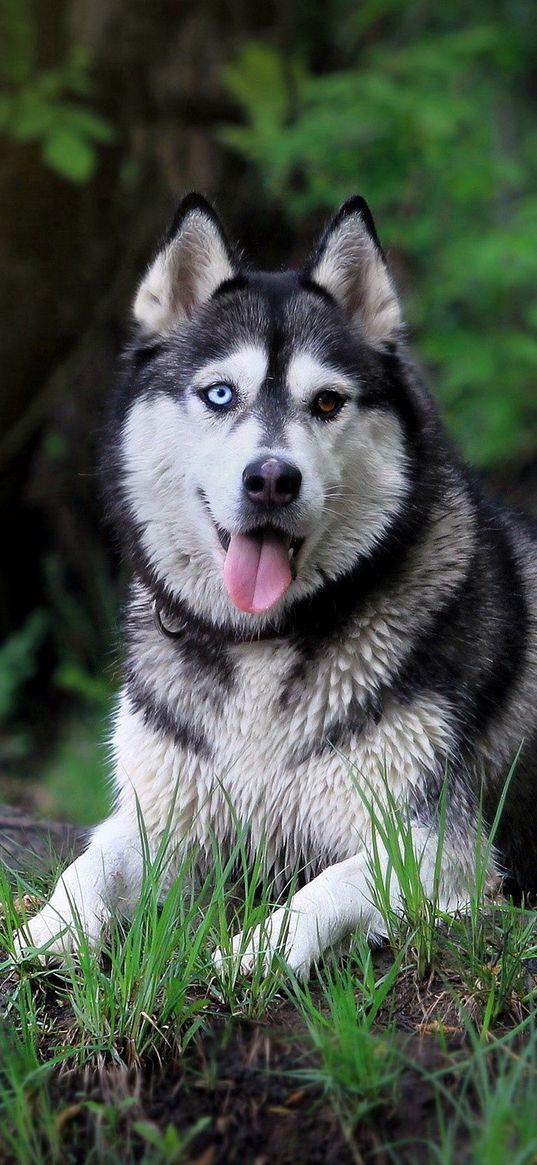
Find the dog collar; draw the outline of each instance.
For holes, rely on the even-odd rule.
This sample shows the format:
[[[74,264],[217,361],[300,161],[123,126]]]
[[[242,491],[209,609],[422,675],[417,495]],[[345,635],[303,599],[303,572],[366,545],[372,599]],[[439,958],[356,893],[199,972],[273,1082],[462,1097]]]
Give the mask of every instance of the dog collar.
[[[195,617],[196,628],[213,639],[219,641],[223,644],[234,645],[248,644],[287,638],[286,633],[273,629],[268,629],[255,635],[231,631],[227,632],[219,628],[206,623]],[[157,599],[154,599],[152,605],[153,619],[159,633],[165,638],[177,641],[185,637],[192,625],[192,616],[187,617],[185,612],[175,610],[171,616],[175,627],[167,626]]]

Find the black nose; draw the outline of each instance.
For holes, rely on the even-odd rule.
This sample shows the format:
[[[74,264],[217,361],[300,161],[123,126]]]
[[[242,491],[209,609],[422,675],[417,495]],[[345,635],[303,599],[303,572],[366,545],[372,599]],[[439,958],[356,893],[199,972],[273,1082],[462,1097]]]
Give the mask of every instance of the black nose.
[[[267,505],[286,506],[298,496],[303,474],[293,465],[274,457],[251,462],[243,471],[243,480],[244,488],[249,498],[253,501]]]

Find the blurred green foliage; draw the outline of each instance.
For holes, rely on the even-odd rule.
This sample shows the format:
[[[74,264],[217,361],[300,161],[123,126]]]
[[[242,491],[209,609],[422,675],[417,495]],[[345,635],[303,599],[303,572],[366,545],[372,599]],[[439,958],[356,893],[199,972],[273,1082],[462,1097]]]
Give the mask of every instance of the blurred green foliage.
[[[114,141],[114,130],[107,120],[88,107],[87,98],[93,96],[89,58],[81,47],[70,48],[61,64],[41,70],[37,69],[37,25],[31,0],[0,0],[0,12],[3,43],[0,49],[0,131],[17,143],[38,143],[43,160],[51,169],[72,182],[81,183],[91,178],[97,166],[97,146]]]
[[[109,699],[101,708],[81,705],[63,725],[61,736],[40,774],[42,785],[42,806],[54,817],[67,817],[71,821],[82,825],[91,826],[108,815],[112,807],[112,792],[110,778],[112,767],[109,760],[106,742],[110,735],[110,725],[114,703],[114,696],[109,692]]]
[[[0,766],[16,763],[27,756],[32,746],[32,734],[22,713],[28,684],[35,676],[38,664],[38,657],[49,628],[49,618],[46,611],[37,608],[28,617],[22,626],[8,637],[0,647]]]
[[[242,110],[244,124],[221,127],[220,138],[256,167],[266,192],[294,220],[332,211],[355,190],[369,200],[403,288],[409,319],[419,338],[419,351],[436,369],[435,384],[449,423],[466,457],[484,468],[528,447],[537,422],[537,255],[537,128],[535,117],[537,23],[534,5],[524,0],[483,0],[471,9],[462,3],[402,6],[394,0],[367,0],[359,6],[337,0],[326,6],[326,20],[334,29],[329,59],[342,63],[334,69],[321,66],[313,43],[292,56],[267,43],[246,42],[224,72],[226,87]]]
[[[55,817],[66,816],[75,823],[92,825],[109,813],[111,806],[110,772],[106,744],[116,696],[113,678],[107,670],[92,674],[85,661],[77,660],[75,648],[62,654],[53,678],[56,691],[56,703],[60,704],[63,692],[72,698],[67,704],[64,699],[62,733],[56,742],[54,705],[50,710],[51,730],[48,742],[46,734],[38,733],[39,773],[42,786],[41,807]],[[37,609],[28,618],[22,628],[10,635],[0,648],[0,777],[4,771],[31,772],[35,764],[36,742],[28,706],[28,685],[38,674],[38,656],[49,628],[51,614]]]
[[[0,726],[10,718],[16,710],[23,687],[35,672],[35,659],[44,637],[48,621],[45,612],[36,609],[28,618],[22,628],[12,634],[0,647]]]

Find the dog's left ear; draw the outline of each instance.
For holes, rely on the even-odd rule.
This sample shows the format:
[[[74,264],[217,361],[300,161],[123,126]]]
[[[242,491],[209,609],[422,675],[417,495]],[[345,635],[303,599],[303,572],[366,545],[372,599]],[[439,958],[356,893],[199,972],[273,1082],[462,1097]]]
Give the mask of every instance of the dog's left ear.
[[[325,230],[305,272],[307,277],[328,291],[345,311],[351,322],[359,324],[372,345],[381,348],[397,339],[402,327],[401,311],[395,288],[388,270],[369,207],[362,197],[356,195],[344,204]]]
[[[147,332],[165,335],[174,331],[193,315],[197,308],[207,301],[218,287],[237,273],[229,245],[215,211],[201,195],[191,194],[183,199],[175,216],[166,241],[151,264],[138,289],[133,308],[136,320]]]

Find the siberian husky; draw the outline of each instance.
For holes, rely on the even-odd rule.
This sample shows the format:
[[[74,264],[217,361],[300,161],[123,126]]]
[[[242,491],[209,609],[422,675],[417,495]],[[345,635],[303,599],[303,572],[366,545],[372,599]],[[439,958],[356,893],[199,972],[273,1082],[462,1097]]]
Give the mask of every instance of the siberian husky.
[[[425,893],[433,893],[441,801],[446,802],[439,895],[441,910],[454,911],[467,902],[481,820],[492,822],[514,756],[520,753],[488,864],[489,882],[507,873],[523,891],[537,888],[537,528],[525,517],[489,501],[456,453],[405,347],[400,304],[367,204],[355,196],[338,211],[302,270],[268,273],[249,268],[234,253],[212,207],[197,194],[183,200],[168,236],[142,281],[134,301],[135,333],[123,357],[104,463],[109,502],[133,577],[125,620],[124,682],[114,728],[115,809],[94,832],[87,850],[63,873],[49,903],[31,921],[19,942],[62,953],[75,943],[75,916],[95,944],[113,912],[129,913],[139,896],[143,867],[139,812],[153,851],[170,825],[177,862],[192,848],[209,863],[214,839],[224,854],[233,847],[237,819],[246,825],[252,853],[265,846],[267,874],[284,882],[300,869],[304,879],[288,905],[275,908],[264,931],[233,939],[246,971],[260,952],[268,966],[275,950],[303,977],[326,948],[361,926],[373,938],[385,934],[385,924],[371,891],[372,804],[394,799],[408,820]],[[402,909],[400,885],[391,876],[392,907]],[[376,837],[377,860],[387,871],[391,859]]]

